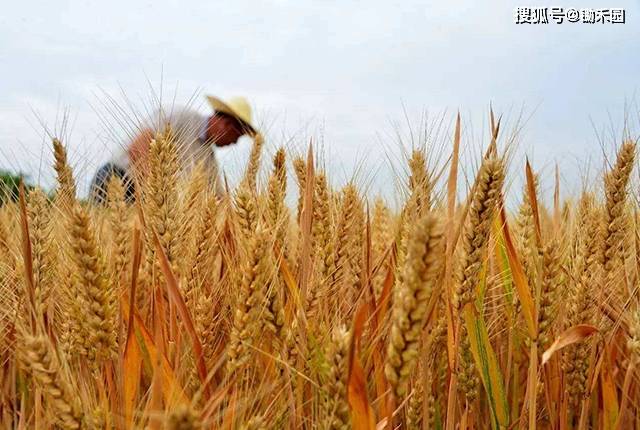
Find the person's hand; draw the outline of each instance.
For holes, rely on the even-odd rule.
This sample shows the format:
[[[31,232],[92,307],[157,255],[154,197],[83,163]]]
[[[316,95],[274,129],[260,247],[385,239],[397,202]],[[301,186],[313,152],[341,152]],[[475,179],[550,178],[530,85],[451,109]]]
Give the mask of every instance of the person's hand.
[[[131,165],[138,169],[140,169],[146,166],[150,148],[150,144],[154,137],[153,131],[148,128],[141,130],[128,147],[128,153]]]

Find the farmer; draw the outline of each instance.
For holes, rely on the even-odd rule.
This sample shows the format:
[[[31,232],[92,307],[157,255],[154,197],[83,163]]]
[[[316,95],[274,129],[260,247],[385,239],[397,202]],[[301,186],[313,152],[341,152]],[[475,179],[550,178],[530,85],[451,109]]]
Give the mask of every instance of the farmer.
[[[92,181],[90,194],[93,201],[99,203],[105,203],[107,185],[114,174],[124,181],[127,201],[132,202],[135,198],[135,178],[139,177],[147,161],[151,141],[158,131],[162,131],[166,125],[170,125],[179,150],[179,160],[184,172],[194,167],[196,163],[202,161],[211,181],[219,195],[224,191],[218,177],[218,168],[213,146],[222,147],[236,143],[239,138],[246,134],[254,138],[257,132],[252,122],[251,108],[247,100],[241,97],[231,98],[225,101],[212,96],[206,96],[213,112],[210,116],[204,116],[194,111],[186,110],[168,115],[157,115],[163,119],[159,127],[141,129],[131,142],[108,162],[99,168]]]

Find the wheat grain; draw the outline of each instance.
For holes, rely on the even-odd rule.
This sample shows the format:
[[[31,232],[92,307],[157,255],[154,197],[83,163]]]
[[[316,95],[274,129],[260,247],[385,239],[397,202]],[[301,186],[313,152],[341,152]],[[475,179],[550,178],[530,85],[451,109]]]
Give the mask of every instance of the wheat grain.
[[[83,428],[82,413],[78,400],[60,368],[50,342],[42,335],[24,335],[21,343],[20,358],[23,366],[34,379],[37,385],[45,394],[49,406],[56,423],[63,429],[73,430]]]
[[[407,391],[409,379],[418,355],[422,330],[426,322],[428,302],[433,292],[442,261],[443,244],[441,231],[436,218],[433,214],[429,214],[416,223],[409,246],[407,260],[400,279],[395,291],[394,306],[391,330],[387,352],[387,362],[385,368],[385,373],[397,399],[402,399]]]

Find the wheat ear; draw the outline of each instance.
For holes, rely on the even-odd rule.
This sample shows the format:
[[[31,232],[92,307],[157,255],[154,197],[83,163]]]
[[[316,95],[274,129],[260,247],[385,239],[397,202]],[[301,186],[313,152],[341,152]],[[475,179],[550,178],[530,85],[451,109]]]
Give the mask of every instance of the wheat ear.
[[[408,254],[399,284],[396,288],[395,292],[391,331],[387,352],[387,359],[385,367],[385,373],[397,400],[400,401],[406,394],[410,377],[417,360],[422,331],[426,321],[428,306],[442,262],[443,238],[441,230],[436,218],[433,214],[428,214],[416,223],[408,247]]]

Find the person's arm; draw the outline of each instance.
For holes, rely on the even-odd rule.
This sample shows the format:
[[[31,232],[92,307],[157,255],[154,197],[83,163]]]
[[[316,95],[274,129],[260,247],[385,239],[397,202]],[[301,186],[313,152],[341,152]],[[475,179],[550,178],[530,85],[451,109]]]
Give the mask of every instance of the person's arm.
[[[127,150],[131,167],[141,171],[145,170],[147,165],[150,146],[151,141],[154,137],[153,131],[149,128],[145,128],[140,131],[131,142]]]
[[[123,180],[127,201],[133,201],[134,197],[134,187],[133,178],[142,173],[146,169],[149,150],[151,141],[154,135],[151,129],[145,128],[140,131],[129,144],[126,149],[126,158],[128,158],[128,168],[126,168],[125,160],[113,160],[103,165],[99,168],[94,176],[91,184],[90,195],[94,202],[100,204],[105,204],[107,196],[107,186],[112,177],[116,176]]]

